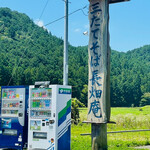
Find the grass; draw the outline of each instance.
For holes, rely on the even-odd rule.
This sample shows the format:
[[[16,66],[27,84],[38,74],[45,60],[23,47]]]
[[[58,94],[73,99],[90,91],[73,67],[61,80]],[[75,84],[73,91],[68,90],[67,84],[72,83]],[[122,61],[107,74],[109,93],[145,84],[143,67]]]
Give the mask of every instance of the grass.
[[[112,108],[111,111],[111,121],[115,121],[117,123],[115,124],[108,124],[107,129],[109,131],[115,131],[143,129],[150,129],[150,106],[144,106],[146,107],[138,108]],[[108,150],[136,150],[134,147],[145,145],[150,145],[150,131],[145,131],[147,132],[136,132],[126,133],[108,134],[107,139],[108,137]],[[74,150],[91,150],[91,137],[89,136],[82,136],[79,134],[84,133],[91,133],[91,125],[89,124],[83,124],[82,121],[85,121],[87,117],[87,108],[81,108],[80,111],[80,118],[81,122],[77,125],[72,125],[71,144],[71,149]]]

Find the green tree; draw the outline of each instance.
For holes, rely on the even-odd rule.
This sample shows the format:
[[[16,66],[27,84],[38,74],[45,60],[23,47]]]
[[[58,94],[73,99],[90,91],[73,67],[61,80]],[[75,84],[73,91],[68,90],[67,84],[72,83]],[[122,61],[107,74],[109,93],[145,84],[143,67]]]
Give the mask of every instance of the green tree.
[[[81,102],[85,104],[87,107],[88,99],[88,85],[84,85],[82,90],[81,93],[81,99],[80,97]]]
[[[140,106],[150,105],[150,93],[144,93],[144,96],[143,94],[141,98],[142,98],[140,101]]]

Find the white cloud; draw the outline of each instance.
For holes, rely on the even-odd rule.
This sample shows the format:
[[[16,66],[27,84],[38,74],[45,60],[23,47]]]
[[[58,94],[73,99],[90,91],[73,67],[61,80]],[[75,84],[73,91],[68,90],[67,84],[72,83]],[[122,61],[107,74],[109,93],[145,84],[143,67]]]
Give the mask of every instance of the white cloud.
[[[81,29],[78,28],[73,31],[75,32],[81,32]]]
[[[45,29],[47,28],[44,26],[44,22],[41,20],[38,19],[33,22],[40,27],[43,27]]]

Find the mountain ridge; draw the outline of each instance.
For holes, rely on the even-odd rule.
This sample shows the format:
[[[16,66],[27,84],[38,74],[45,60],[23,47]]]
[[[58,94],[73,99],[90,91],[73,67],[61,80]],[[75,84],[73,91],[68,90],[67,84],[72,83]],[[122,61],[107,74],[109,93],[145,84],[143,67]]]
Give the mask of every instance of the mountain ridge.
[[[0,81],[1,85],[8,85],[10,80],[10,85],[29,85],[34,84],[35,81],[44,80],[50,80],[52,84],[63,84],[63,40],[54,36],[49,32],[45,29],[36,25],[29,17],[16,11],[12,11],[8,8],[0,8]],[[112,49],[111,60],[111,100],[112,106],[129,106],[133,105],[138,106],[142,95],[147,92],[150,92],[150,87],[149,89],[150,82],[149,77],[150,79],[150,45],[146,45],[142,47],[135,49],[131,51],[123,52],[119,52]],[[87,90],[84,94],[84,89],[88,82],[88,50],[87,46],[80,46],[76,47],[69,45],[69,85],[73,85],[73,97],[77,97],[79,100],[85,104],[87,104],[87,97],[82,96],[83,94],[87,95]]]

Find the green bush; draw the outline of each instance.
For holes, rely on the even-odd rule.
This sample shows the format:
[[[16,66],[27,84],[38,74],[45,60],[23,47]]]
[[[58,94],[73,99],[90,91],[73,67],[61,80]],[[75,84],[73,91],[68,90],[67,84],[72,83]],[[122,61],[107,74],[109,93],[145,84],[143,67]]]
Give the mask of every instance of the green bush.
[[[150,93],[143,93],[145,94],[141,96],[143,97],[140,98],[142,98],[140,102],[140,105],[141,107],[146,105],[150,105]]]
[[[79,113],[79,107],[84,107],[86,106],[82,103],[76,98],[72,98],[72,100],[71,113],[72,123],[77,124],[78,124],[80,120]]]

